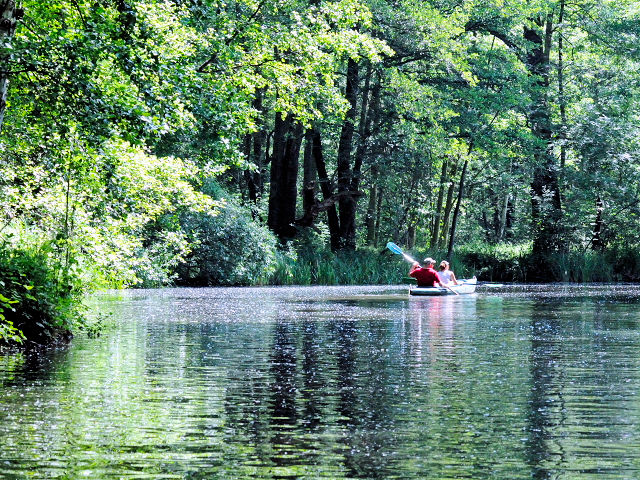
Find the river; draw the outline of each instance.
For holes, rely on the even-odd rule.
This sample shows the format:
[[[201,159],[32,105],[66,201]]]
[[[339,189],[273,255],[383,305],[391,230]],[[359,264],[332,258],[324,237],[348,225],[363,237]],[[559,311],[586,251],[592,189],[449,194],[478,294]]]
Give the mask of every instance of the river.
[[[0,479],[310,479],[314,478],[427,479],[640,479],[640,286],[554,285],[479,289],[475,295],[409,299],[403,287],[309,287],[140,290],[102,293],[91,298],[92,313],[110,316],[110,326],[95,340],[78,334],[69,347],[51,353],[0,355]]]

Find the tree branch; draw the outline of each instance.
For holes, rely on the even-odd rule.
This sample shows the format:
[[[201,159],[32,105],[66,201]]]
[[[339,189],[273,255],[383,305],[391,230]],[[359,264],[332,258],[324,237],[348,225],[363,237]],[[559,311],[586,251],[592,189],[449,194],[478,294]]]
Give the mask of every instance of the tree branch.
[[[525,53],[523,52],[521,47],[504,32],[501,31],[494,26],[484,22],[470,20],[465,26],[465,31],[470,32],[477,32],[489,34],[500,40],[523,62]]]
[[[250,17],[245,21],[243,27],[235,30],[234,34],[225,41],[225,45],[230,45],[241,32],[244,31],[244,27],[256,17],[266,2],[266,0],[262,0],[257,7]],[[197,69],[197,72],[203,73],[207,67],[217,59],[217,54],[214,53],[210,58]]]

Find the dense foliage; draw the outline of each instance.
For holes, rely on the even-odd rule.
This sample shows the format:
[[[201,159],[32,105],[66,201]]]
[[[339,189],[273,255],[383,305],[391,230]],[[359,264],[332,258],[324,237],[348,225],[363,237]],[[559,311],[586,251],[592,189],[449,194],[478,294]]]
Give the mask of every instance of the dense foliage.
[[[3,20],[0,30],[0,246],[5,265],[0,272],[0,338],[19,340],[22,332],[32,340],[52,326],[64,333],[83,321],[76,302],[87,288],[137,286],[400,282],[406,266],[381,251],[390,239],[418,253],[450,258],[459,272],[509,280],[636,280],[640,205],[639,11],[635,2],[594,0],[479,1],[295,0],[109,0],[98,3],[85,0],[9,1],[0,2]],[[35,302],[48,320],[37,335],[12,313],[20,311],[35,322]]]
[[[54,343],[70,335],[73,327],[82,326],[81,296],[83,290],[72,259],[63,269],[59,268],[62,264],[57,258],[60,252],[60,245],[55,242],[43,242],[36,248],[19,244],[9,247],[5,244],[0,247],[0,286],[3,292],[0,298],[0,337],[20,343],[27,339],[37,343]]]

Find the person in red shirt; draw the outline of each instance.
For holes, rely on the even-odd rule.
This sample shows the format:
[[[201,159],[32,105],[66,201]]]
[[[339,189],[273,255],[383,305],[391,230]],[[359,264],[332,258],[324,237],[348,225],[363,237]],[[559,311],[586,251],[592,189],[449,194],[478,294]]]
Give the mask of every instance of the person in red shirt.
[[[444,286],[440,281],[436,271],[433,267],[436,263],[434,259],[428,257],[423,262],[425,266],[421,268],[419,262],[414,262],[408,274],[410,276],[416,278],[418,287],[427,287]]]

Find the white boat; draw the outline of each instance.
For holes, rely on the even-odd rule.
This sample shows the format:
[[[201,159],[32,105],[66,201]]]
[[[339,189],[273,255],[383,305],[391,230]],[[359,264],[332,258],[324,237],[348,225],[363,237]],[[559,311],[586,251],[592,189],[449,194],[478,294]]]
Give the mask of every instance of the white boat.
[[[450,288],[438,287],[416,287],[410,288],[409,293],[410,295],[423,296],[437,296],[446,295],[465,294],[475,293],[477,281],[476,276],[471,279],[459,280],[459,285],[451,285]]]

